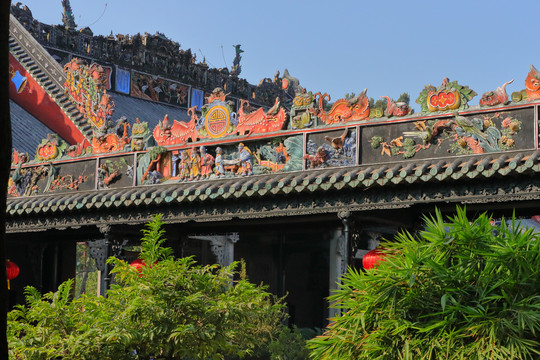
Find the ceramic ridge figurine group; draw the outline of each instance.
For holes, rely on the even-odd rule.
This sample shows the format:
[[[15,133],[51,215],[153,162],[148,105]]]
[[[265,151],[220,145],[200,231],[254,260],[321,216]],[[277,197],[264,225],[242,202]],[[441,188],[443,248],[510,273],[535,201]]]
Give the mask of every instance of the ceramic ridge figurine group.
[[[200,146],[198,150],[194,145],[191,149],[182,150],[172,156],[173,177],[178,177],[180,181],[190,181],[210,178],[211,174],[219,178],[224,177],[227,171],[236,174],[244,176],[249,175],[253,175],[253,155],[250,149],[241,142],[238,146],[238,154],[236,159],[228,160],[223,159],[223,151],[221,147],[216,147],[216,157],[207,152],[206,146]]]
[[[319,92],[313,94],[298,86],[289,114],[282,105],[280,98],[276,98],[273,106],[265,112],[263,108],[252,109],[248,100],[240,99],[238,110],[234,111],[234,103],[226,99],[228,94],[221,88],[215,88],[207,98],[199,117],[195,105],[187,110],[190,120],[185,122],[169,119],[167,114],[151,132],[158,146],[184,145],[204,139],[213,139],[231,136],[250,136],[256,134],[264,134],[285,130],[287,123],[290,129],[303,129],[315,125],[331,125],[359,121],[367,121],[376,117],[404,117],[411,113],[408,95],[395,101],[388,96],[381,96],[386,102],[385,109],[376,108],[366,94],[367,89],[346,99],[340,99],[333,103],[329,110],[325,110],[325,101],[330,101],[330,95]],[[87,65],[80,59],[75,58],[64,67],[68,77],[65,87],[83,115],[88,118],[94,129],[95,134],[91,141],[93,153],[105,153],[122,150],[127,145],[131,144],[132,150],[140,151],[144,149],[144,141],[139,135],[135,139],[135,124],[132,131],[133,139],[128,134],[129,123],[118,121],[115,132],[110,120],[114,109],[114,103],[104,88],[105,74],[101,66],[94,63]],[[422,109],[422,113],[446,112],[466,109],[470,100],[477,94],[467,86],[463,86],[446,78],[438,88],[428,84],[416,100]],[[512,94],[512,100],[529,100],[540,99],[540,73],[532,66],[525,82],[526,89],[517,94]],[[508,103],[509,98],[505,88],[514,80],[510,80],[495,90],[484,93],[479,102],[481,106],[494,106]],[[137,133],[148,128],[140,126],[137,122]]]
[[[198,113],[195,107],[188,108],[189,122],[171,120],[167,114],[152,130],[144,120],[130,124],[125,115],[112,122],[114,104],[103,88],[103,72],[96,66],[87,66],[74,60],[69,69],[68,90],[87,117],[90,111],[100,115],[89,121],[93,131],[92,142],[70,146],[56,135],[50,135],[39,144],[33,161],[25,154],[14,151],[12,161],[14,166],[9,189],[10,196],[29,196],[51,191],[103,189],[127,186],[203,180],[349,166],[379,162],[392,162],[397,157],[408,159],[415,156],[430,157],[477,154],[530,148],[535,106],[492,107],[513,102],[528,102],[540,99],[540,74],[532,65],[525,82],[525,89],[508,96],[506,89],[514,80],[506,82],[495,90],[484,93],[474,111],[462,112],[477,92],[445,77],[439,87],[427,85],[416,100],[423,112],[410,118],[409,94],[404,94],[396,101],[387,96],[373,104],[364,91],[357,95],[349,95],[329,106],[323,102],[330,100],[329,94],[311,93],[302,88],[297,89],[288,114],[279,96],[268,110],[253,108],[247,100],[239,100],[237,110],[224,89],[216,87]],[[388,118],[399,117],[398,121],[370,121],[382,113]],[[56,160],[86,156],[85,161],[56,162]],[[99,156],[120,151],[126,152],[111,156]],[[110,104],[109,111],[104,111],[103,104]],[[315,131],[303,131],[313,126]],[[86,98],[92,106],[87,109]]]
[[[93,135],[89,142],[69,146],[56,136],[50,136],[40,144],[36,153],[35,161],[53,161],[65,157],[77,157],[92,154],[103,154],[122,151],[144,151],[153,145],[182,147],[205,139],[211,140],[235,136],[240,141],[254,135],[268,135],[288,129],[294,130],[355,122],[365,123],[371,119],[383,115],[387,117],[403,117],[411,114],[408,95],[395,101],[388,96],[382,96],[386,104],[385,108],[374,107],[372,99],[368,99],[366,89],[356,96],[336,101],[327,111],[324,101],[331,101],[327,93],[311,93],[297,84],[289,113],[278,96],[273,106],[266,111],[262,108],[253,109],[248,100],[239,99],[237,112],[233,111],[235,104],[226,98],[228,94],[221,88],[215,88],[206,99],[207,103],[202,106],[200,115],[193,106],[187,110],[190,120],[185,122],[169,119],[167,114],[154,129],[149,129],[148,123],[138,120],[131,125],[124,115],[113,123],[112,118],[115,108],[114,102],[105,89],[106,75],[102,67],[95,63],[86,65],[82,59],[74,58],[64,68],[67,74],[66,91],[92,126]],[[470,88],[445,78],[439,88],[428,84],[416,100],[424,113],[448,113],[466,109],[470,100],[477,94]],[[512,102],[540,100],[540,73],[532,64],[525,81],[525,89],[512,93]],[[182,152],[186,151],[184,163],[192,163],[196,160],[187,157],[201,151],[180,150],[177,156],[177,176],[187,179],[206,178],[213,172],[191,166],[186,174],[187,165],[181,166]],[[495,90],[485,92],[479,101],[480,107],[489,107],[508,104],[509,98],[505,88],[515,80],[509,80]],[[324,157],[322,151],[308,154],[318,158],[315,163],[321,162]],[[251,165],[247,161],[245,174],[249,174]]]
[[[313,126],[342,124],[352,122],[367,121],[381,116],[392,117],[404,117],[412,113],[408,95],[395,101],[388,96],[382,96],[386,101],[385,109],[374,108],[366,94],[366,89],[359,94],[350,98],[337,100],[329,110],[325,110],[325,103],[330,101],[330,95],[319,92],[315,94],[302,89],[294,98],[288,115],[281,105],[280,98],[276,99],[275,104],[266,112],[261,108],[254,111],[250,108],[248,100],[240,99],[238,111],[233,113],[231,103],[225,101],[226,95],[222,89],[216,87],[202,110],[202,117],[198,117],[193,107],[188,110],[192,120],[186,123],[165,119],[154,129],[154,137],[159,145],[182,145],[189,141],[226,137],[232,135],[247,136],[285,130],[285,125],[289,123],[289,128],[293,130],[303,129]],[[468,103],[477,93],[468,87],[444,78],[439,88],[428,84],[415,101],[421,106],[422,113],[439,113],[463,110],[468,108]],[[511,99],[518,101],[540,99],[540,73],[532,66],[526,81],[526,89],[519,93],[519,100],[514,93]],[[480,106],[506,105],[510,100],[505,87],[514,81],[510,80],[495,90],[484,93],[479,102]]]
[[[188,150],[184,150],[179,153],[179,155],[173,155],[173,176],[178,176],[181,181],[188,180],[190,181],[208,177],[211,173],[211,168],[214,163],[214,159],[212,155],[208,154],[205,147],[201,145],[200,149],[200,156],[195,146]]]

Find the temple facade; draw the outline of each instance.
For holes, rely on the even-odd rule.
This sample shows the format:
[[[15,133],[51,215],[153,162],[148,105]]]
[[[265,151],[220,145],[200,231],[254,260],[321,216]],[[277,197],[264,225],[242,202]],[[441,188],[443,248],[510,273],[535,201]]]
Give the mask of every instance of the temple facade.
[[[52,291],[66,278],[77,277],[76,295],[89,290],[104,294],[112,281],[105,259],[112,254],[131,262],[136,259],[141,227],[157,213],[164,214],[168,241],[177,256],[194,256],[199,262],[227,264],[244,258],[250,280],[267,284],[273,293],[287,298],[291,323],[304,327],[324,327],[331,313],[326,299],[348,266],[360,267],[363,256],[400,230],[416,231],[422,228],[422,218],[438,208],[447,213],[464,204],[471,213],[490,211],[496,216],[535,216],[540,196],[538,134],[540,74],[532,65],[519,81],[525,89],[508,94],[505,83],[495,90],[484,92],[476,106],[468,104],[478,94],[467,86],[444,77],[439,87],[428,85],[415,98],[422,111],[413,114],[407,96],[396,101],[385,96],[385,107],[376,106],[364,91],[354,97],[331,102],[327,93],[306,91],[286,72],[253,86],[239,78],[239,58],[233,71],[211,69],[162,35],[95,37],[88,28],[77,32],[67,19],[64,26],[48,26],[33,19],[28,9],[15,4],[10,27],[10,92],[14,130],[14,146],[11,178],[8,191],[7,254],[21,269],[19,278],[12,281],[11,303],[21,302],[24,285],[32,285],[43,291]],[[31,134],[23,135],[21,124],[33,124]]]

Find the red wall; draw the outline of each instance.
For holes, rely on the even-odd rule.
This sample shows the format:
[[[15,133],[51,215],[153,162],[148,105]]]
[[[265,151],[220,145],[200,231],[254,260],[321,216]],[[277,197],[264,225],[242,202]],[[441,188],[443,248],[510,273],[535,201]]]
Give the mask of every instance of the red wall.
[[[16,103],[56,133],[67,142],[70,144],[77,144],[87,141],[82,134],[62,110],[38,83],[10,53],[9,57],[10,71],[10,79],[17,70],[22,76],[27,78],[27,84],[18,90],[13,81],[9,81],[9,88],[10,98]]]

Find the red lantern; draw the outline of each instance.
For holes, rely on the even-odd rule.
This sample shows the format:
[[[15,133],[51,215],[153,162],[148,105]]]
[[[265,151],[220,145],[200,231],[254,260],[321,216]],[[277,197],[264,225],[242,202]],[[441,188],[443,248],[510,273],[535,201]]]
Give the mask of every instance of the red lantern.
[[[378,265],[378,262],[385,261],[384,257],[387,255],[385,253],[381,252],[381,249],[375,249],[366,253],[363,258],[362,262],[364,269],[368,270],[374,268]]]
[[[6,271],[7,281],[8,291],[10,288],[10,280],[16,278],[19,274],[20,269],[19,268],[15,263],[9,260],[6,260]]]
[[[139,273],[139,275],[142,271],[142,270],[146,265],[146,263],[141,259],[138,258],[136,259],[130,263],[130,266],[136,269]],[[141,276],[140,274],[139,276]]]

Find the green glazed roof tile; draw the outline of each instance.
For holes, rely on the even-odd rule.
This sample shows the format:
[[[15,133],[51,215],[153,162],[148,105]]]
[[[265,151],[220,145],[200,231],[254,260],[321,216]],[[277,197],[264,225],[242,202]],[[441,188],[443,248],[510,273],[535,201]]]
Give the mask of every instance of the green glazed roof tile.
[[[9,216],[62,213],[84,209],[95,211],[101,209],[123,209],[135,206],[154,206],[166,203],[200,202],[225,200],[229,198],[260,198],[277,195],[307,192],[314,193],[344,189],[366,189],[372,187],[402,186],[422,182],[471,181],[467,179],[487,179],[494,176],[498,177],[516,175],[523,172],[540,173],[540,151],[517,151],[498,154],[469,155],[459,158],[411,160],[401,164],[379,164],[339,168],[328,168],[289,173],[282,173],[210,180],[151,185],[129,188],[93,190],[77,193],[69,192],[17,198],[8,198],[7,209]]]

